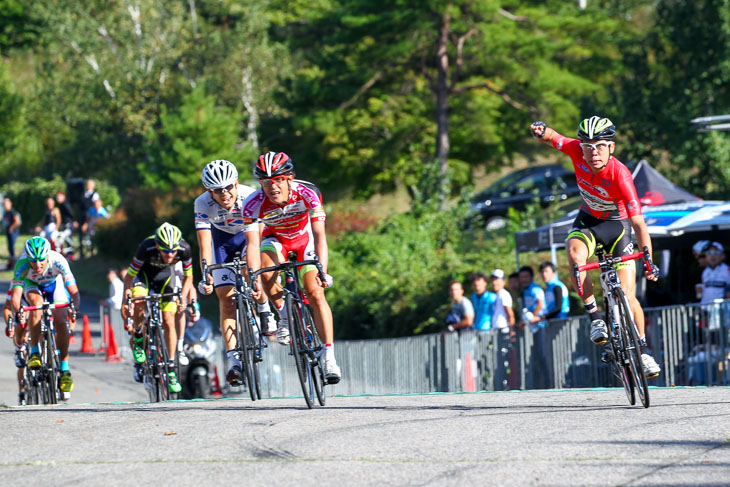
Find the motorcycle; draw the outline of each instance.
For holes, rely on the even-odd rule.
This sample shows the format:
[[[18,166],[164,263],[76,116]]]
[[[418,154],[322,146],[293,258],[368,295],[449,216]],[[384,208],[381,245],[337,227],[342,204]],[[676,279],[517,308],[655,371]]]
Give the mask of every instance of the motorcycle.
[[[214,357],[217,350],[217,341],[213,327],[209,320],[202,318],[186,328],[184,339],[184,347],[185,353],[189,360],[189,365],[180,368],[180,376],[182,380],[182,396],[187,399],[198,398],[206,398],[211,392],[210,374],[214,366]]]

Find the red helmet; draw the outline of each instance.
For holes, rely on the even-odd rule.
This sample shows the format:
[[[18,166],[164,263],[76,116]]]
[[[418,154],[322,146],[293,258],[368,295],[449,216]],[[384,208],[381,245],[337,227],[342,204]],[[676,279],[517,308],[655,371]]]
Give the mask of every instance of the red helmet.
[[[294,170],[294,166],[292,161],[287,154],[280,152],[274,152],[272,151],[260,156],[257,161],[254,170],[254,176],[258,179],[274,177],[280,175],[292,173]]]

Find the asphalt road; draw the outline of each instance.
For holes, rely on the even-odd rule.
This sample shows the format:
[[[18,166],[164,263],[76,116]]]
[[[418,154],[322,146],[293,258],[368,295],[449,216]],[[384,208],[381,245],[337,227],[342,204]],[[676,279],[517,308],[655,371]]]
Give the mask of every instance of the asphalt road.
[[[261,400],[229,399],[146,404],[143,388],[132,381],[129,363],[105,362],[103,356],[74,355],[70,362],[77,384],[68,405],[16,407],[16,388],[10,339],[0,340],[0,419],[0,485],[197,485],[228,484],[349,486],[354,485],[429,485],[440,486],[527,485],[643,485],[669,486],[700,485],[724,486],[730,484],[730,387],[651,389],[652,405],[649,409],[628,406],[623,392],[619,389],[348,397],[329,397],[327,407],[307,410],[301,398]]]

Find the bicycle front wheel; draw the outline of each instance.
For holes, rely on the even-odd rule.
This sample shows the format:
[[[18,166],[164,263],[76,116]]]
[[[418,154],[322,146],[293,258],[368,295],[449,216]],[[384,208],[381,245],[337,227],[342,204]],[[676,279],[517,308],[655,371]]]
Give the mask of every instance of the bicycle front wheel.
[[[623,386],[630,405],[635,405],[636,401],[635,391],[635,387],[631,371],[625,355],[626,341],[622,335],[619,328],[614,328],[613,324],[619,322],[621,316],[614,316],[614,312],[608,304],[608,300],[603,301],[607,312],[607,319],[609,335],[609,342],[613,358],[611,362],[611,368],[613,373]]]
[[[60,376],[56,344],[53,334],[51,322],[47,326],[44,338],[44,355],[43,359],[44,378],[47,401],[50,404],[57,404],[60,392],[59,385]]]
[[[313,408],[314,385],[312,380],[313,376],[310,364],[307,356],[308,348],[305,339],[305,328],[299,303],[295,300],[292,294],[286,294],[286,304],[289,321],[291,348],[294,357],[299,379],[306,404],[309,409]]]
[[[313,386],[320,406],[325,406],[326,401],[326,397],[324,393],[324,387],[326,383],[324,371],[324,348],[315,325],[312,312],[310,306],[305,306],[305,322],[307,331],[309,332],[307,341],[310,349],[309,360],[311,370]]]
[[[254,368],[253,335],[249,319],[244,296],[240,293],[237,293],[236,301],[237,309],[237,321],[238,347],[240,352],[243,369],[250,397],[253,402],[257,399],[256,386],[253,369]]]
[[[620,324],[621,334],[628,360],[632,378],[638,392],[642,404],[646,409],[650,405],[648,385],[643,366],[641,355],[640,341],[637,328],[632,316],[627,299],[623,291],[619,289],[617,295],[621,317]]]
[[[160,326],[155,326],[155,338],[157,351],[155,365],[158,385],[157,390],[159,401],[165,401],[171,399],[171,393],[169,389],[169,365],[169,356],[166,345],[163,339],[162,331]]]

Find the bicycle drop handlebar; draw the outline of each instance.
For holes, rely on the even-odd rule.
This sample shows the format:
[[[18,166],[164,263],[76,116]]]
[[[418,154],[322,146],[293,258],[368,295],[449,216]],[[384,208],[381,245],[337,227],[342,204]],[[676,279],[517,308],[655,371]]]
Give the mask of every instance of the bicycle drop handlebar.
[[[645,267],[648,272],[652,272],[652,262],[649,253],[648,247],[644,246],[641,252],[615,257],[611,255],[607,255],[599,254],[599,259],[598,261],[580,266],[576,263],[573,264],[573,272],[579,296],[583,296],[583,288],[580,281],[580,273],[586,271],[600,268],[604,272],[613,266],[622,262],[633,260],[643,259]]]
[[[325,274],[321,262],[317,259],[309,259],[311,260],[299,261],[288,261],[277,265],[264,268],[254,271],[249,268],[250,284],[252,289],[256,290],[255,280],[260,275],[267,272],[282,271],[292,268],[308,265],[315,265],[319,273],[320,280],[325,281]]]

